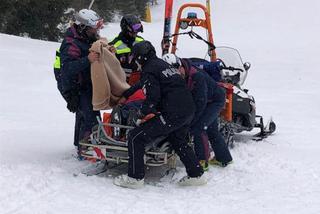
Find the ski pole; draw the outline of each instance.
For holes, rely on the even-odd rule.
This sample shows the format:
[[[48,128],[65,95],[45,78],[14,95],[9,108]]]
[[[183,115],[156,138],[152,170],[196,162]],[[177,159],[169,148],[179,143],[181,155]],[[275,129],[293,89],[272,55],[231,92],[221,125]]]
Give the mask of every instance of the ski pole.
[[[206,4],[209,15],[211,16],[211,0],[206,0]]]
[[[91,0],[91,2],[88,8],[90,10],[95,0]]]

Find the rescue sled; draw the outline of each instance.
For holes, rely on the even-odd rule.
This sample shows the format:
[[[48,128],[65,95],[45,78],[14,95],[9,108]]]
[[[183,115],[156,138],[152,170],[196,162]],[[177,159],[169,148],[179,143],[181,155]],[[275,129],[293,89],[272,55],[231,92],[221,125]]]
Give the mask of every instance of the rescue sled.
[[[99,161],[105,161],[115,163],[115,164],[128,163],[128,151],[127,136],[128,132],[136,126],[135,122],[135,111],[131,110],[130,109],[128,118],[123,119],[123,107],[117,106],[119,107],[114,108],[111,113],[104,113],[102,122],[98,117],[98,126],[93,131],[88,142],[89,143],[79,143],[82,147],[81,156],[85,157],[86,159],[94,162]],[[171,169],[176,167],[176,154],[171,148],[169,142],[167,142],[165,138],[159,138],[145,146],[145,151],[144,162],[146,166],[167,166]]]

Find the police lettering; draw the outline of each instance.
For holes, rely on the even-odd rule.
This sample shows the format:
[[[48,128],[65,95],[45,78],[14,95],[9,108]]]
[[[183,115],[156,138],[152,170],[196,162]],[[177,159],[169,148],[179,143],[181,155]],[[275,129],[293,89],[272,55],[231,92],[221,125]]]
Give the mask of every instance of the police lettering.
[[[167,68],[166,70],[162,71],[162,74],[166,76],[167,77],[169,77],[175,75],[175,74],[179,74],[178,70],[173,68]]]

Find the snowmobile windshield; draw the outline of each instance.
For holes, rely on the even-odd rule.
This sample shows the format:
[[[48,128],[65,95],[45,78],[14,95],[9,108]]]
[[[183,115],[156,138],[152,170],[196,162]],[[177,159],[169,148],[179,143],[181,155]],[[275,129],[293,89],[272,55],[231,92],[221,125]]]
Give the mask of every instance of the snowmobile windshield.
[[[223,69],[222,72],[222,76],[224,77],[228,75],[229,76],[233,76],[239,75],[239,80],[238,84],[242,86],[245,81],[247,76],[247,72],[244,67],[242,59],[239,53],[236,49],[229,47],[218,47],[214,50],[216,51],[217,59],[223,60],[222,61],[226,67],[232,67],[238,69],[236,70]],[[241,69],[241,71],[238,70]]]

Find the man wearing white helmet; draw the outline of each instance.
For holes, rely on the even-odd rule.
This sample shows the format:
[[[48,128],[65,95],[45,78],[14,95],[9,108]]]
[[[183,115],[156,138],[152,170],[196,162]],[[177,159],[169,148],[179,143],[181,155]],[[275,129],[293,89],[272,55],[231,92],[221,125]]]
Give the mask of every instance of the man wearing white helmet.
[[[68,28],[59,50],[61,62],[61,85],[61,89],[60,91],[67,102],[67,108],[72,112],[76,113],[74,141],[74,145],[77,146],[79,152],[79,140],[86,140],[90,135],[92,127],[96,125],[97,123],[96,117],[100,115],[99,111],[93,111],[91,100],[92,100],[92,86],[90,72],[90,64],[98,60],[98,54],[93,52],[88,53],[92,43],[99,39],[99,31],[103,25],[103,19],[92,10],[83,9],[75,14],[75,21],[72,26]]]

